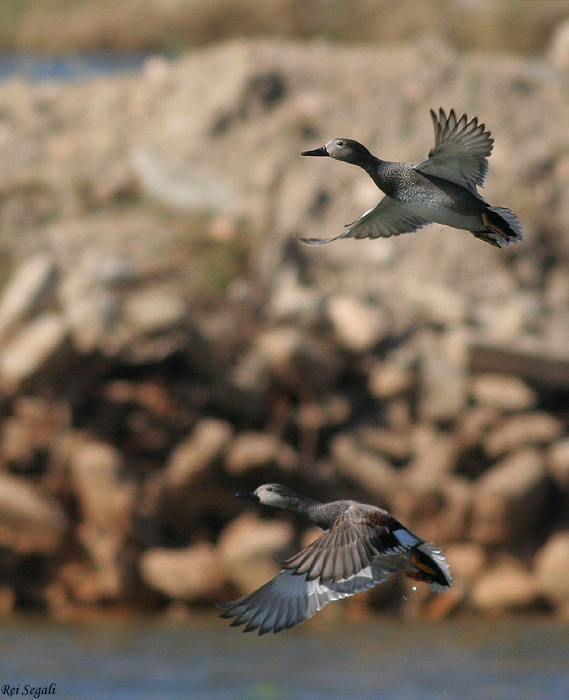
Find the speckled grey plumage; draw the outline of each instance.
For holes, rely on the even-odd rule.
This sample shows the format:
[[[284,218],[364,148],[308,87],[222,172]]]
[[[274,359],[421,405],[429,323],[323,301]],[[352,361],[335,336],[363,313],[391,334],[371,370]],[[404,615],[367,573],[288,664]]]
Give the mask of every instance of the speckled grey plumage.
[[[325,530],[319,538],[282,564],[282,571],[269,582],[243,599],[221,605],[225,611],[220,617],[233,618],[232,626],[245,625],[245,631],[259,630],[259,634],[281,631],[300,623],[309,618],[329,602],[353,595],[385,581],[388,574],[401,571],[411,578],[426,582],[434,591],[443,591],[451,585],[450,569],[440,549],[422,540],[407,529],[387,512],[374,506],[347,500],[324,503],[300,496],[290,489],[278,484],[264,484],[250,494],[237,494],[242,497],[305,514],[312,523]]]
[[[321,244],[344,238],[370,238],[387,237],[413,231],[434,222],[470,231],[476,237],[497,247],[501,247],[522,239],[522,230],[516,215],[509,209],[489,205],[477,191],[477,185],[482,185],[488,169],[487,159],[493,149],[493,139],[476,117],[469,122],[465,114],[458,120],[453,109],[447,116],[441,108],[438,115],[431,110],[435,131],[435,145],[426,159],[418,163],[384,161],[372,155],[364,145],[350,139],[335,139],[320,148],[302,153],[307,156],[327,156],[362,167],[386,195],[377,206],[367,212],[343,233],[328,239],[302,239],[309,244]]]

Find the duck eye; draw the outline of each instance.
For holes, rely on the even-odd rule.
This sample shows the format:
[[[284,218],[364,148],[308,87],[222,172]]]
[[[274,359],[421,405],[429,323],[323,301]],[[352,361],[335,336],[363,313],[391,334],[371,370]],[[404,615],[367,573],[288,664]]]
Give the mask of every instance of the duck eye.
[[[344,142],[342,141],[337,141],[337,146],[341,146],[340,147],[344,146]]]

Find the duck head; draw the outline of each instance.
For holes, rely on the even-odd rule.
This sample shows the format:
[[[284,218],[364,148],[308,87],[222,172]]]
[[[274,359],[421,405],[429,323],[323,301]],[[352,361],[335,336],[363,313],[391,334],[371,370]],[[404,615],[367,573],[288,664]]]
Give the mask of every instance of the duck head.
[[[283,508],[288,508],[293,503],[297,501],[300,497],[291,489],[279,484],[265,484],[260,486],[251,493],[240,493],[234,494],[238,497],[250,500],[255,500],[267,505]]]
[[[365,163],[372,155],[367,148],[355,140],[344,138],[338,138],[330,141],[325,145],[314,150],[301,152],[302,156],[328,156],[333,158],[339,160],[358,165]]]

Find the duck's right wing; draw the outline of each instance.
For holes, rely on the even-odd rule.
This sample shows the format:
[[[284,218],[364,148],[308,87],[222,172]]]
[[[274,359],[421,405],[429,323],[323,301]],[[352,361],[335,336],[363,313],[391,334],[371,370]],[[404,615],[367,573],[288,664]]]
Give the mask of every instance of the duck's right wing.
[[[435,134],[435,145],[429,153],[428,158],[413,167],[424,174],[448,180],[469,189],[476,194],[476,185],[482,186],[488,169],[487,157],[492,153],[494,140],[483,124],[479,124],[476,116],[470,122],[464,113],[459,120],[452,108],[447,116],[441,107],[438,114],[431,110]]]
[[[415,231],[427,225],[431,222],[415,215],[390,197],[386,195],[377,205],[364,214],[344,232],[334,237],[326,239],[308,238],[301,238],[302,241],[311,245],[318,245],[346,238],[364,239],[368,238],[372,239],[389,237]]]
[[[245,632],[259,630],[260,635],[270,632],[279,632],[301,623],[310,618],[330,602],[351,596],[358,592],[368,589],[386,580],[386,572],[376,566],[368,566],[356,575],[340,581],[323,583],[318,580],[308,580],[306,575],[299,575],[288,569],[282,571],[270,581],[243,599],[217,606],[226,611],[221,614],[221,618],[234,618],[231,627],[246,624]]]

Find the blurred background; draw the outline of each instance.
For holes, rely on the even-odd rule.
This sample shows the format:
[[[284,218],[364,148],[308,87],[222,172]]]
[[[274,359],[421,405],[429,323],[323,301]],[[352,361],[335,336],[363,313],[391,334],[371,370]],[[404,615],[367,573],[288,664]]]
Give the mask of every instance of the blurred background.
[[[427,1],[232,0],[2,0],[0,11],[0,613],[3,619],[1,683],[57,684],[56,698],[331,698],[556,700],[569,694],[569,288],[569,2],[474,0]],[[319,500],[350,497],[387,508],[416,534],[443,547],[455,577],[450,592],[438,596],[395,577],[376,589],[328,607],[303,627],[267,640],[240,634],[215,617],[213,605],[248,593],[279,572],[277,563],[314,537],[313,528],[286,513],[248,505],[233,494],[277,481]],[[478,116],[496,140],[483,196],[518,213],[526,236],[521,244],[499,251],[465,233],[437,225],[392,240],[349,241],[311,249],[297,238],[334,236],[382,196],[364,172],[329,160],[300,158],[300,153],[340,136],[356,138],[385,160],[422,160],[434,143],[429,108]]]

